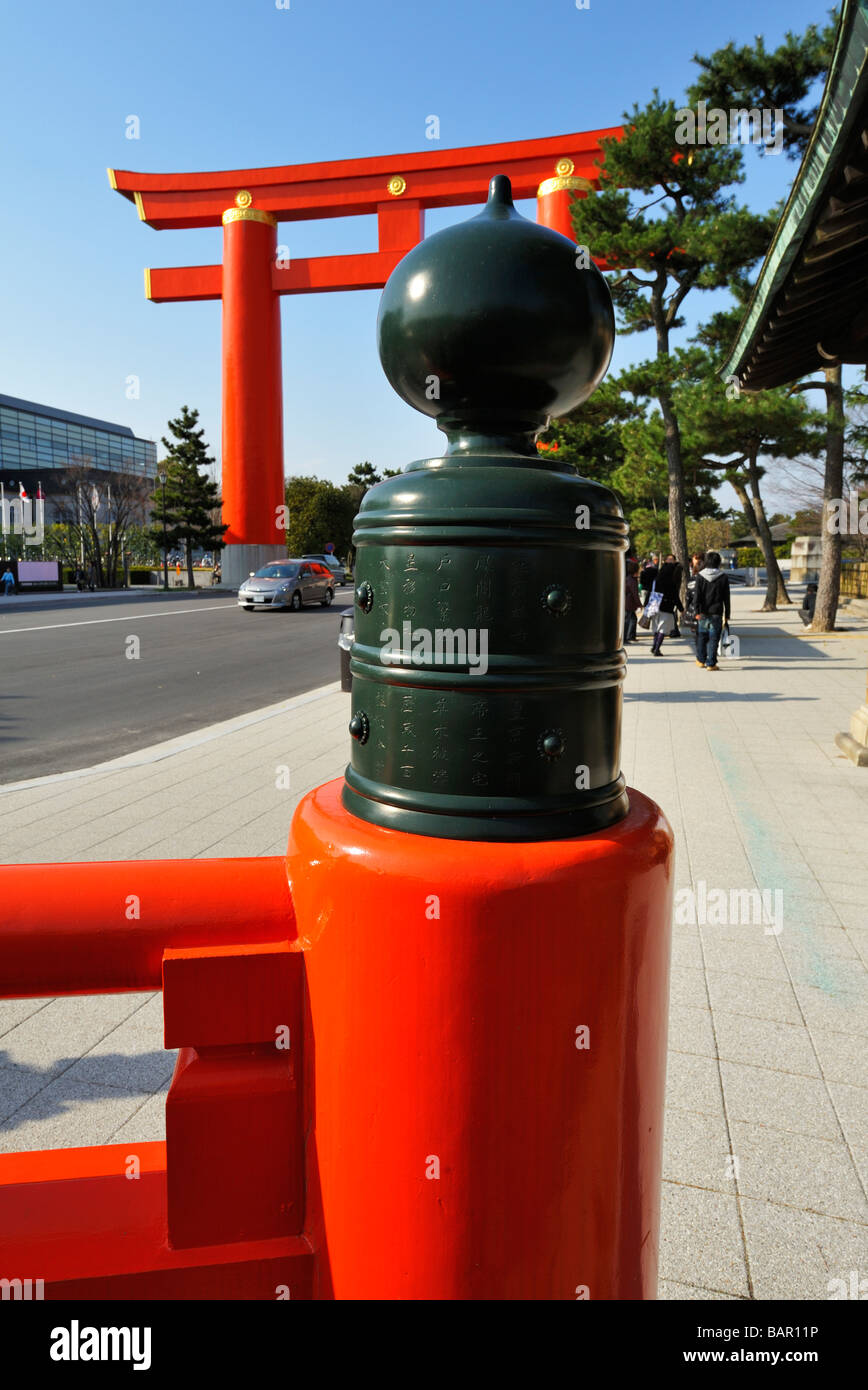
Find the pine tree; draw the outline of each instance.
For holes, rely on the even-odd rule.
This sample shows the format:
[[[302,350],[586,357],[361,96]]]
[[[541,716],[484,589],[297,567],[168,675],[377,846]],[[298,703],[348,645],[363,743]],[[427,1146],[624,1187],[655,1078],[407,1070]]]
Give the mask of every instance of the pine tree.
[[[686,493],[683,451],[674,400],[676,370],[670,337],[683,323],[681,308],[690,292],[727,287],[739,270],[756,262],[766,249],[774,220],[772,214],[758,215],[737,204],[730,190],[744,179],[742,150],[724,145],[678,146],[676,135],[678,124],[675,102],[662,100],[657,92],[647,107],[625,114],[623,139],[606,140],[598,194],[573,202],[573,224],[577,242],[618,272],[608,279],[623,333],[650,331],[655,335],[656,357],[625,374],[625,384],[636,396],[657,402],[662,419],[668,478],[669,533],[673,551],[687,574]]]
[[[656,410],[646,417],[645,408],[631,397],[627,373],[607,378],[587,402],[552,422],[536,445],[542,455],[573,466],[577,472],[609,486],[617,495],[629,524],[631,546],[639,553],[669,549],[668,484],[662,415]],[[685,458],[685,509],[687,518],[715,517],[719,510],[712,493],[717,481],[705,466],[691,458]]]
[[[361,487],[365,491],[382,481],[382,476],[368,460],[355,465],[348,477],[348,485]]]
[[[204,429],[196,429],[199,413],[183,405],[180,416],[167,423],[174,440],[162,438],[166,456],[161,466],[166,475],[165,490],[158,487],[152,502],[151,539],[162,548],[164,541],[163,521],[167,548],[184,545],[189,588],[194,589],[193,550],[198,547],[218,551],[223,545],[223,536],[228,527],[214,520],[221,505],[217,484],[202,471],[215,463],[204,441]],[[165,491],[165,513],[163,509],[163,491]]]
[[[684,376],[676,398],[686,448],[710,467],[719,469],[722,480],[730,483],[737,495],[746,527],[763,553],[768,583],[762,611],[773,611],[779,603],[788,604],[790,600],[776,554],[760,486],[766,471],[759,459],[815,458],[823,449],[825,434],[823,414],[808,409],[805,402],[785,387],[754,393],[740,393],[736,383],[721,389],[720,372],[743,312],[746,287],[740,278],[734,284],[737,302],[732,308],[715,313],[692,337],[692,346],[681,354]],[[723,463],[707,456],[725,457]]]
[[[641,408],[624,393],[620,378],[611,376],[606,378],[587,401],[567,414],[553,421],[536,443],[542,456],[550,456],[555,462],[571,464],[579,474],[610,486],[613,473],[622,465],[624,458],[621,423],[641,415]]]
[[[787,32],[783,43],[771,52],[766,50],[763,36],[757,36],[752,44],[737,47],[732,41],[706,58],[696,54],[693,60],[702,70],[687,95],[692,105],[704,100],[712,107],[720,109],[761,109],[782,111],[783,147],[791,157],[801,156],[807,146],[817,114],[817,106],[802,106],[813,83],[826,74],[833,51],[838,11],[829,11],[831,23],[821,28],[812,23],[801,36]]]
[[[811,24],[802,36],[787,32],[784,43],[770,53],[759,35],[753,45],[737,48],[731,43],[705,58],[695,54],[694,60],[702,71],[688,94],[692,101],[703,99],[720,108],[762,108],[782,111],[783,146],[791,157],[803,154],[811,137],[819,108],[802,106],[815,82],[827,72],[834,48],[839,10],[831,10],[829,24],[822,28]],[[824,494],[826,511],[841,494],[844,465],[844,425],[843,396],[840,365],[825,368],[822,377],[792,389],[824,391],[826,407],[826,448]],[[840,587],[841,535],[824,523],[821,567],[812,631],[834,630]]]

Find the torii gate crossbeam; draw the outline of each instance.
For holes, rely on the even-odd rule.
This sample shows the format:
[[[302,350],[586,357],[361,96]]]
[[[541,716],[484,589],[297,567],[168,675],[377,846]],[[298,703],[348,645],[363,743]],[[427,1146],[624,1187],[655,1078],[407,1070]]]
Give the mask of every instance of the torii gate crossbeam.
[[[108,169],[111,187],[136,204],[141,220],[157,230],[223,225],[223,264],[145,269],[146,296],[156,302],[223,299],[223,356],[222,485],[224,521],[228,524],[224,582],[236,583],[286,539],[278,523],[283,497],[282,385],[279,299],[281,295],[382,287],[401,258],[424,237],[424,209],[484,203],[492,174],[507,173],[517,198],[537,197],[537,220],[571,237],[570,199],[598,187],[601,141],[622,135],[622,127],[498,144],[310,164],[210,172],[159,174]],[[378,221],[378,249],[368,252],[294,260],[278,255],[277,223],[376,213]]]

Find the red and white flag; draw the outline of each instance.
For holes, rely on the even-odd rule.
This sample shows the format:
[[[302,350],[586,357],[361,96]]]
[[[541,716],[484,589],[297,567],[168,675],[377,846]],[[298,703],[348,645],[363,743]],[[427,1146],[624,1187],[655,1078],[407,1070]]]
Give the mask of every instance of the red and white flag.
[[[22,500],[29,500],[29,496],[25,488],[24,484],[20,480],[19,485],[19,495]]]

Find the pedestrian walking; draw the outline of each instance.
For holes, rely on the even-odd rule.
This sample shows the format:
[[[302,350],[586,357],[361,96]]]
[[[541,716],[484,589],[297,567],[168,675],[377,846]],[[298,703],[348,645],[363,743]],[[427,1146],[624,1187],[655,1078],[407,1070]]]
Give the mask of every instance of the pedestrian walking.
[[[690,558],[690,568],[687,581],[686,592],[685,620],[695,638],[696,632],[695,589],[697,576],[705,563],[704,552],[694,552]]]
[[[632,558],[626,558],[625,597],[624,643],[634,642],[638,640],[637,631],[637,610],[641,603],[639,590],[638,579],[639,566],[638,561]]]
[[[15,579],[8,565],[0,578],[0,583],[3,587],[4,597],[8,597],[15,592]]]
[[[79,566],[76,566],[74,574],[74,578],[78,592],[82,592],[85,586],[85,577],[83,569]]]
[[[729,626],[731,605],[729,579],[720,567],[720,556],[718,552],[711,551],[706,554],[704,566],[697,577],[695,591],[695,609],[697,617],[697,665],[711,671],[718,671],[717,654],[723,630]]]
[[[680,596],[683,574],[683,567],[676,560],[675,554],[670,554],[665,557],[665,565],[672,564],[675,568],[675,581]],[[681,634],[678,625],[677,612],[674,616],[675,624],[671,636],[680,638]],[[682,607],[681,611],[684,611]]]
[[[676,564],[664,563],[660,568],[654,581],[654,590],[660,599],[659,606],[651,621],[653,634],[652,647],[652,654],[659,657],[662,653],[662,647],[665,637],[677,629],[676,613],[683,609],[680,598],[680,567]]]
[[[641,593],[641,601],[644,607],[647,603],[659,570],[659,555],[651,555],[647,560],[641,571],[639,578],[639,586]]]

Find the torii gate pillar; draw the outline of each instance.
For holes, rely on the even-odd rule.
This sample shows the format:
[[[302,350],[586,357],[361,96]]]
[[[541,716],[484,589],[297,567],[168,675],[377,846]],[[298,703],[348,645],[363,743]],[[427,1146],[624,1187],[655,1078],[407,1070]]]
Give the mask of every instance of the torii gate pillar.
[[[276,219],[268,212],[252,207],[252,195],[244,189],[236,197],[234,206],[223,213],[223,223],[222,476],[223,513],[229,524],[223,561],[223,583],[236,588],[253,569],[286,553],[285,533],[278,523],[278,508],[283,500],[283,454],[280,304],[271,280],[276,254]]]

